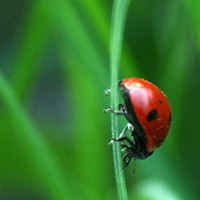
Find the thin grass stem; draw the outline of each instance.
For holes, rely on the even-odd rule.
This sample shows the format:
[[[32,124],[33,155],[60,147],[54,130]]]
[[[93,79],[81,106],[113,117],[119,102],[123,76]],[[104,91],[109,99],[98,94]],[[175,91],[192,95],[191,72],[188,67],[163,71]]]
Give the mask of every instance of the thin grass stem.
[[[110,56],[111,78],[111,107],[115,110],[117,109],[118,105],[118,99],[117,86],[118,82],[119,64],[122,42],[123,33],[125,21],[126,16],[130,0],[115,0],[113,6],[112,20],[111,25],[110,52]],[[125,180],[123,171],[122,166],[120,147],[118,143],[113,143],[113,155],[115,172],[117,187],[119,198],[124,200],[128,199]],[[111,117],[112,134],[112,138],[117,138],[118,136],[118,121],[116,116],[112,114]]]

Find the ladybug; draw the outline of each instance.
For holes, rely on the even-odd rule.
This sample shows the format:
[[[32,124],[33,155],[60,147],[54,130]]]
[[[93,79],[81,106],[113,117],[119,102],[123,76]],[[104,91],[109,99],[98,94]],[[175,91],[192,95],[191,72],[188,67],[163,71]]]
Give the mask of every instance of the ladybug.
[[[168,133],[170,127],[171,121],[171,110],[169,102],[167,98],[163,92],[156,86],[150,82],[143,79],[130,77],[132,78],[124,79],[118,83],[118,87],[121,93],[124,100],[124,105],[121,104],[118,106],[119,110],[114,112],[111,107],[105,109],[105,112],[110,111],[117,115],[123,115],[127,119],[128,123],[123,130],[119,137],[120,138],[114,138],[111,142],[115,141],[120,142],[126,141],[127,144],[121,142],[121,146],[125,149],[125,153],[123,159],[125,168],[128,165],[132,158],[137,159],[145,159],[151,155],[155,149],[161,146],[165,139]],[[132,140],[124,134],[129,130],[131,134]],[[110,89],[106,91],[110,93]]]

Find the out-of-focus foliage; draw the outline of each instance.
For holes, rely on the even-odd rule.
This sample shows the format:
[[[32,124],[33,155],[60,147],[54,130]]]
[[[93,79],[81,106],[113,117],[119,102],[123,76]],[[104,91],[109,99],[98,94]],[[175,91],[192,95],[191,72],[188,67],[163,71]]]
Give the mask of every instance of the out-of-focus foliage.
[[[0,8],[0,143],[0,199],[39,199],[74,199],[113,199],[117,197],[111,149],[107,144],[111,137],[110,130],[110,116],[102,113],[103,108],[109,105],[109,97],[104,97],[104,90],[110,86],[109,73],[109,34],[112,0],[59,0],[55,1],[49,0],[26,1],[2,0]],[[167,200],[198,199],[200,195],[199,189],[200,171],[200,138],[199,134],[200,128],[200,41],[200,5],[198,1],[186,0],[182,1],[156,0],[151,1],[133,0],[129,9],[125,30],[120,71],[120,78],[135,76],[144,78],[158,85],[167,95],[172,107],[172,127],[166,140],[162,147],[146,160],[137,162],[137,173],[133,174],[133,163],[125,171],[129,199],[146,200]],[[125,120],[121,120],[122,129]]]

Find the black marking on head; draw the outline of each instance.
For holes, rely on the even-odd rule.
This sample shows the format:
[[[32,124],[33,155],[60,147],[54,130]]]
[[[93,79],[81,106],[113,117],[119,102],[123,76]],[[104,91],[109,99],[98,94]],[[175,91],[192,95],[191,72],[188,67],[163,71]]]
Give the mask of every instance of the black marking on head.
[[[156,109],[155,109],[151,111],[150,111],[146,118],[148,121],[151,121],[156,119],[158,115],[158,113]]]
[[[163,101],[161,100],[158,101],[160,102],[158,103],[163,104]]]
[[[168,123],[171,124],[172,117],[170,112]]]

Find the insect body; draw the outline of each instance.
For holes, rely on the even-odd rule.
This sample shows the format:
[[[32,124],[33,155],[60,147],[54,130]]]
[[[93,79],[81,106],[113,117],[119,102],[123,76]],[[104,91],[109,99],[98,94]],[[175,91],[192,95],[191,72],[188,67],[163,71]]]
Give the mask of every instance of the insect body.
[[[129,123],[127,124],[118,138],[113,139],[113,141],[123,142],[125,141],[129,144],[121,143],[121,145],[126,151],[124,157],[124,166],[127,166],[132,158],[137,159],[145,159],[151,155],[157,147],[158,148],[163,143],[166,137],[170,127],[171,121],[171,109],[167,98],[163,92],[157,87],[153,84],[145,80],[138,78],[128,78],[119,82],[119,89],[121,92],[125,105],[119,104],[119,111],[113,111],[111,107],[104,110],[107,111],[111,111],[115,114],[124,115]],[[130,130],[132,138],[125,136],[126,130]]]

